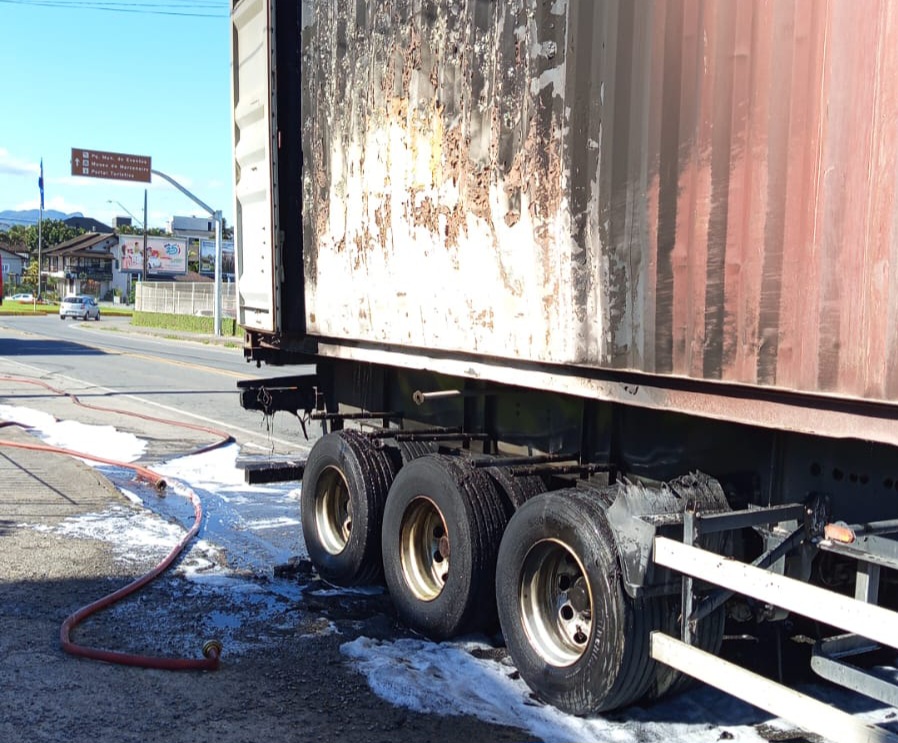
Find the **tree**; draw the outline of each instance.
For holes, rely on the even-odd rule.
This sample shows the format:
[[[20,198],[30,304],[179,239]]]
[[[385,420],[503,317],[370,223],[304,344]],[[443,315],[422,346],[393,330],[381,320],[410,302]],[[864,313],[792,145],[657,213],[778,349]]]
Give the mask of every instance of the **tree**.
[[[36,258],[29,261],[23,271],[22,284],[28,288],[34,293],[37,294],[38,286],[38,264]]]
[[[116,229],[118,229],[119,234],[134,235],[143,235],[143,228],[132,225],[122,225]],[[165,237],[170,236],[170,233],[160,228],[149,228],[147,231],[148,236],[156,236]]]
[[[85,233],[85,230],[71,227],[60,220],[47,220],[42,223],[41,230],[43,244],[48,247],[54,246]],[[36,226],[31,227],[35,234],[38,230]],[[34,240],[34,248],[36,249],[38,241]]]
[[[12,250],[27,250],[31,256],[36,256],[38,250],[39,236],[44,249],[52,247],[84,233],[84,230],[71,227],[60,220],[44,220],[41,225],[40,233],[37,225],[31,225],[27,226],[17,225],[12,226],[7,234],[9,243]]]
[[[6,234],[10,248],[12,251],[22,252],[28,249],[27,241],[28,233],[28,228],[22,225],[12,225]]]

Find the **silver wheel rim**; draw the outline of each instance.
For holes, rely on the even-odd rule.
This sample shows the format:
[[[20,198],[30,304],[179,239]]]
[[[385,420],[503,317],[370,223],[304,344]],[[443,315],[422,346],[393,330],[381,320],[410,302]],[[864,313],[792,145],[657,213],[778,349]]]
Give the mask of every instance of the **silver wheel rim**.
[[[403,515],[400,531],[400,561],[404,578],[413,595],[420,601],[432,601],[440,595],[449,576],[450,556],[450,540],[444,516],[434,502],[427,497],[417,497],[411,502]]]
[[[348,484],[342,472],[336,467],[328,466],[322,472],[317,482],[314,502],[315,506],[315,522],[320,541],[325,550],[335,556],[344,550],[349,540],[352,527],[352,511]]]
[[[533,649],[549,664],[556,667],[565,667],[576,663],[587,651],[593,630],[593,599],[584,568],[574,552],[565,544],[556,540],[544,540],[533,546],[525,557],[520,584],[520,605],[523,624]]]

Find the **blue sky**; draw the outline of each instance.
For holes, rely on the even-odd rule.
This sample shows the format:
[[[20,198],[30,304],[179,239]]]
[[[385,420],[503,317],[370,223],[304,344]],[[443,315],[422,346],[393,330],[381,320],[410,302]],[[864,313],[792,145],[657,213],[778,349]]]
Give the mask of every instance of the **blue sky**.
[[[230,107],[230,31],[229,0],[0,0],[0,91],[0,210],[36,208],[39,204],[38,176],[40,159],[44,158],[45,208],[81,213],[108,223],[117,215],[127,215],[115,200],[142,220],[145,187],[148,194],[148,226],[164,227],[172,215],[205,216],[203,209],[156,175],[151,184],[71,176],[71,148],[81,148],[150,156],[153,168],[172,177],[212,208],[221,209],[228,223],[233,224],[233,203]],[[98,6],[121,8],[125,11],[98,10]],[[208,17],[189,17],[188,13],[202,13]]]

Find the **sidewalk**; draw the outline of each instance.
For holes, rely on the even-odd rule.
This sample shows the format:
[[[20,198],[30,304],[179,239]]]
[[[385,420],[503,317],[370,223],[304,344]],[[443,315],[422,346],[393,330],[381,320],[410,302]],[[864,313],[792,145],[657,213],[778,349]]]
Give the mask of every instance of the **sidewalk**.
[[[23,535],[22,524],[52,526],[73,515],[101,511],[110,503],[125,503],[124,499],[115,487],[99,472],[83,462],[69,456],[0,446],[0,482],[3,486],[0,495],[0,534],[4,539],[4,549],[0,551],[0,575],[3,581],[46,579],[53,567],[65,571],[73,567],[70,562],[54,563],[41,549],[13,548],[19,540],[12,537]],[[39,443],[38,439],[16,426],[0,427],[0,440],[29,444]]]

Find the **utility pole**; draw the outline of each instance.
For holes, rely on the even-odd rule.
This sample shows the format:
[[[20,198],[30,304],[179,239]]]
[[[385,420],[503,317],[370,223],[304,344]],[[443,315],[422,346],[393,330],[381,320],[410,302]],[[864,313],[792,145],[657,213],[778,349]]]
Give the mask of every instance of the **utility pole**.
[[[38,254],[38,268],[37,272],[38,276],[37,289],[35,300],[37,301],[41,299],[42,295],[42,220],[43,204],[42,202],[39,214],[39,231]]]
[[[146,220],[146,199],[147,193],[145,188],[144,214],[144,218],[143,222],[138,218],[126,207],[120,201],[108,199],[106,203],[113,204],[117,204],[120,208],[126,212],[131,219],[140,224],[144,234],[144,239],[146,240],[147,231]],[[132,289],[132,273],[128,272],[127,297],[130,300]],[[144,254],[146,251],[146,242],[144,244]]]

